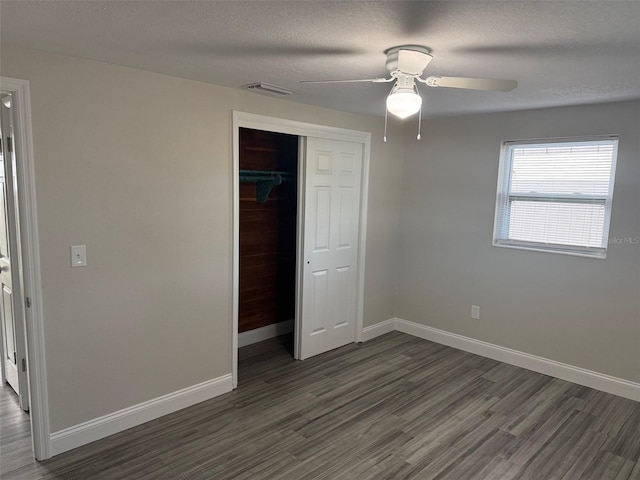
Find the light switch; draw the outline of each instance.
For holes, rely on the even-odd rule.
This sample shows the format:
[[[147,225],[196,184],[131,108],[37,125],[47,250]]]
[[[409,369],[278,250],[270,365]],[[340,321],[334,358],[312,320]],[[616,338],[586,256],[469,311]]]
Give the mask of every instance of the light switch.
[[[71,267],[82,267],[87,265],[86,254],[86,245],[76,245],[71,247]]]

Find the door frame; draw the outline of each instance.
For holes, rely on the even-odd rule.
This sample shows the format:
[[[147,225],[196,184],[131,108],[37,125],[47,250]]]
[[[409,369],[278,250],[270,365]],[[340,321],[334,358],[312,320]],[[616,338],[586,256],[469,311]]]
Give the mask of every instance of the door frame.
[[[363,144],[363,159],[360,210],[357,275],[355,333],[354,342],[362,342],[364,306],[364,290],[368,195],[371,132],[366,132],[248,113],[234,110],[232,114],[232,152],[233,156],[232,177],[233,207],[232,254],[232,374],[233,389],[238,385],[238,342],[239,278],[239,161],[240,149],[239,141],[240,127],[299,136],[299,160],[303,160],[305,137],[314,137]],[[299,336],[300,332],[299,297],[301,277],[299,268],[302,256],[301,246],[304,207],[301,202],[304,197],[304,161],[298,161],[298,216],[297,237],[296,320],[295,357],[299,357]]]
[[[15,150],[18,160],[16,164],[16,173],[18,181],[18,211],[21,229],[21,245],[23,280],[23,296],[28,302],[25,311],[28,374],[31,434],[34,455],[37,460],[43,460],[51,457],[49,413],[45,351],[38,228],[37,223],[34,151],[33,146],[30,90],[29,81],[1,76],[0,81],[0,90],[12,94],[14,117]]]

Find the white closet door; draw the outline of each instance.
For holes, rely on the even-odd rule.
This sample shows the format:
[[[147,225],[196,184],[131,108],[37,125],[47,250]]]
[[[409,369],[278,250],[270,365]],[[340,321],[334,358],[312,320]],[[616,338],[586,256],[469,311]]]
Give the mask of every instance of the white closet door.
[[[362,144],[308,137],[306,146],[305,192],[304,211],[302,310],[302,329],[299,358],[304,359],[353,342],[355,338],[356,294],[361,182],[363,155]]]

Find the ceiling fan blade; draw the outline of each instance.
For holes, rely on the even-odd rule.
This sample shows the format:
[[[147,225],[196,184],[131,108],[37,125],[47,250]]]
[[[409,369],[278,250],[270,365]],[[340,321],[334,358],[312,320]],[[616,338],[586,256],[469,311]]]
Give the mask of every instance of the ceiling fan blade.
[[[424,80],[419,79],[428,86],[437,87],[442,87],[468,89],[477,90],[502,91],[510,91],[517,87],[518,82],[513,80],[493,79],[458,77],[438,77],[432,76]]]
[[[427,53],[420,51],[405,49],[399,49],[398,56],[397,67],[401,72],[413,75],[421,75],[424,70],[429,64],[433,57]]]
[[[307,81],[300,81],[299,83],[317,84],[324,83],[347,83],[368,82],[381,83],[390,82],[396,79],[392,78],[387,79],[385,78],[373,78],[371,79],[357,79],[335,80],[329,80]]]

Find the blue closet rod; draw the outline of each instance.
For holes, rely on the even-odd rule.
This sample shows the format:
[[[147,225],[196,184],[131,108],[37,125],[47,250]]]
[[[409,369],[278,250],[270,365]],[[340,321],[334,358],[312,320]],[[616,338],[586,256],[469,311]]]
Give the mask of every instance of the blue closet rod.
[[[265,203],[273,187],[279,185],[284,181],[290,181],[295,179],[295,174],[290,172],[278,171],[243,170],[239,170],[239,182],[256,182],[256,199],[257,203]]]

